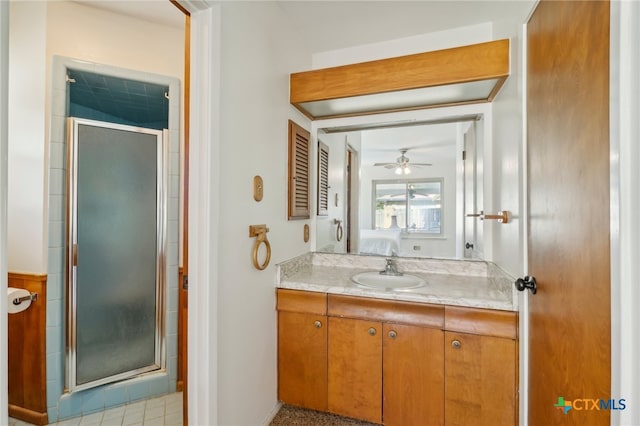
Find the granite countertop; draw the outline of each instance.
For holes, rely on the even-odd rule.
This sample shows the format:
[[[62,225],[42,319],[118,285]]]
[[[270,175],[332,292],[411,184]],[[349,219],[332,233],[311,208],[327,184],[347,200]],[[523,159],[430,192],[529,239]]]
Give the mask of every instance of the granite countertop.
[[[379,271],[384,269],[384,258],[365,256],[309,253],[278,265],[278,270],[276,286],[280,288],[396,300],[514,311],[518,311],[517,294],[513,283],[513,279],[489,262],[476,261],[394,258],[399,271],[423,278],[427,285],[415,289],[389,290],[366,288],[352,282],[351,277],[355,274],[368,271]]]

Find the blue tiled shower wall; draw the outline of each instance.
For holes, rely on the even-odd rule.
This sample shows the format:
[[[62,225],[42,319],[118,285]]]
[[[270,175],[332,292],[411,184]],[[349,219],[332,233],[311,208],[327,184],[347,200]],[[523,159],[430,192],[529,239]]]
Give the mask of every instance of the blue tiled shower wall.
[[[102,65],[92,64],[61,57],[54,57],[52,79],[52,94],[50,136],[48,235],[47,264],[47,328],[46,333],[47,409],[50,422],[87,414],[135,401],[141,400],[175,391],[177,376],[178,244],[180,134],[179,130],[180,104],[180,81],[176,78],[143,73]],[[135,378],[83,391],[64,393],[66,369],[65,364],[66,347],[65,342],[65,285],[66,191],[67,149],[66,136],[66,120],[69,113],[69,98],[66,79],[67,69],[77,69],[110,75],[115,77],[145,81],[168,86],[170,99],[169,103],[168,196],[167,248],[165,266],[166,285],[165,290],[165,345],[161,349],[165,354],[166,368],[157,372],[147,373]]]

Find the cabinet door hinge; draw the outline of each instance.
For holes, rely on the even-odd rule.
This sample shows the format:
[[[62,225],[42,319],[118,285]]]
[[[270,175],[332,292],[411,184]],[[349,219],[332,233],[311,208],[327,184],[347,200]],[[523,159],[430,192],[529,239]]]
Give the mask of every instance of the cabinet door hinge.
[[[182,280],[182,289],[184,290],[188,290],[188,275],[183,275]]]

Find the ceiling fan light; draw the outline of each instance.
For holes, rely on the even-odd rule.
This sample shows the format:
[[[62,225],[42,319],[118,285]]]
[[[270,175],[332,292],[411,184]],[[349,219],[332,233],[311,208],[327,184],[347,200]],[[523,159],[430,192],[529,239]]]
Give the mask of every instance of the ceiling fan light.
[[[400,175],[406,175],[410,173],[411,173],[411,171],[407,164],[399,164],[395,170],[395,174]]]

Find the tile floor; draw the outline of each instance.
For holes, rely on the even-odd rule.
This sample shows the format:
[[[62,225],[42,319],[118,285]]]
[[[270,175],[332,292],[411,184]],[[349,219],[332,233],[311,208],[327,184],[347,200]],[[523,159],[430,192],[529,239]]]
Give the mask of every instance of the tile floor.
[[[183,426],[182,392],[179,392],[143,401],[141,401],[118,407],[108,409],[104,411],[76,418],[63,420],[59,422],[50,424],[57,426]],[[29,426],[32,424],[11,418],[9,420],[9,426]]]

